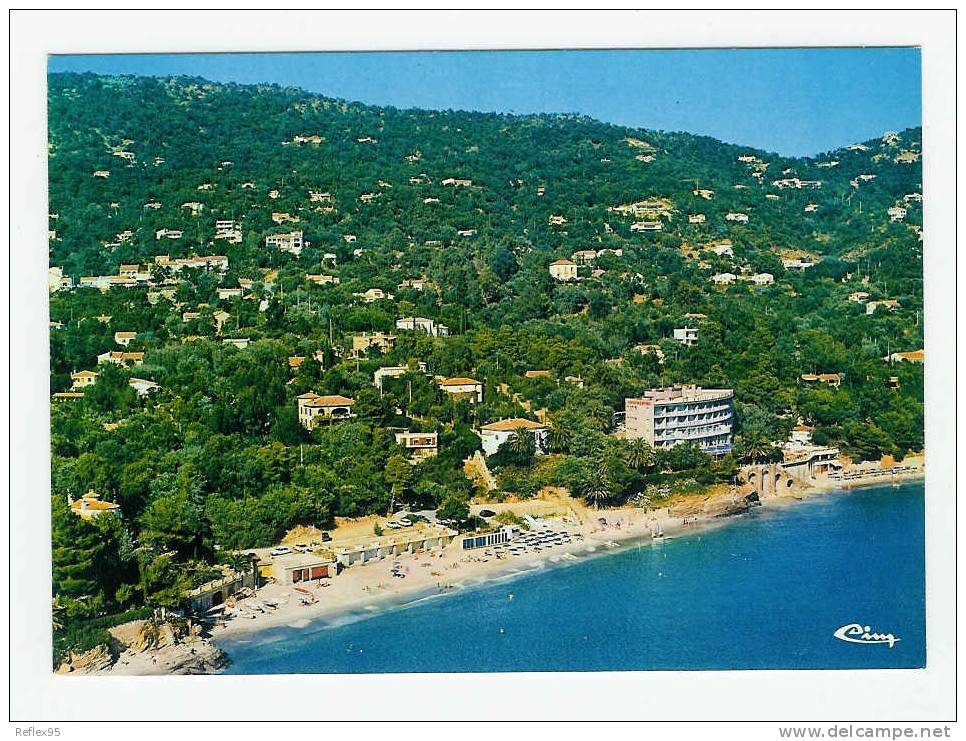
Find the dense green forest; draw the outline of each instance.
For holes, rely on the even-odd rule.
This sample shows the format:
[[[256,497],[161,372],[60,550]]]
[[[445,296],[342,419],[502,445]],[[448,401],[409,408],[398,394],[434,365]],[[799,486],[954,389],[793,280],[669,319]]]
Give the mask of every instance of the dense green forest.
[[[474,491],[461,462],[480,448],[479,425],[547,410],[552,455],[536,457],[523,435],[490,459],[502,492],[529,497],[546,485],[564,486],[595,504],[641,501],[730,479],[741,462],[774,457],[799,419],[815,427],[814,440],[861,460],[923,448],[922,364],[885,360],[892,352],[922,350],[921,132],[918,128],[809,158],[789,158],[688,134],[624,128],[573,115],[526,116],[381,108],[319,97],[297,89],[210,83],[204,80],[57,74],[49,78],[49,263],[76,285],[50,294],[51,392],[69,392],[75,370],[99,373],[82,398],[56,398],[51,407],[54,586],[62,646],[109,615],[148,605],[172,605],[234,548],[270,545],[295,524],[331,525],[335,517],[385,513],[391,504],[460,513]],[[609,434],[626,398],[653,387],[686,383],[735,389],[736,452],[716,461],[688,446],[658,452]],[[354,419],[307,430],[299,423],[296,397],[308,391],[352,397]],[[69,515],[66,500],[90,490],[121,506],[122,518],[92,524]],[[392,429],[439,432],[439,456],[411,466]],[[110,275],[132,264],[153,268],[152,285],[76,288],[83,276]],[[470,376],[484,383],[483,402],[475,405],[442,392],[432,376]],[[155,256],[225,255],[227,272],[156,267]],[[547,265],[581,250],[609,250],[579,268],[580,281],[555,282]],[[353,354],[351,336],[375,330],[399,335],[394,348]],[[299,256],[265,246],[266,235],[300,229],[307,244]],[[397,318],[429,317],[450,327],[449,337],[395,329]],[[97,365],[102,352],[144,352],[143,366]],[[685,347],[671,338],[674,327],[698,326],[698,343]],[[241,241],[215,239],[218,220],[236,221]],[[409,365],[409,372],[374,386],[376,368]],[[802,374],[840,373],[841,386],[801,382]],[[141,396],[127,383],[132,376],[158,383],[161,390]],[[785,269],[782,258],[814,263],[805,270]],[[127,348],[114,341],[118,330],[137,334]],[[367,302],[357,294],[381,288],[388,297]],[[660,221],[660,231],[631,230],[634,223]],[[866,300],[897,301],[867,314]],[[775,280],[762,286],[745,279],[764,272]],[[339,281],[317,285],[306,275],[329,275]],[[717,273],[736,276],[729,286],[710,281]],[[248,338],[244,349],[221,341]]]

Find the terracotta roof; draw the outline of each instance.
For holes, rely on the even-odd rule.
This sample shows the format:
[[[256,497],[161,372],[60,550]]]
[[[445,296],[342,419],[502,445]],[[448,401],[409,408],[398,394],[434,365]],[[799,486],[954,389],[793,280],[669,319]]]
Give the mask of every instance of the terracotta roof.
[[[442,386],[478,385],[480,382],[474,379],[463,377],[455,377],[453,378],[445,379],[439,382],[441,387]]]
[[[552,262],[551,265],[572,265],[576,264],[570,260],[561,258]]]
[[[525,377],[528,378],[549,377],[551,374],[549,370],[530,370],[525,373]]]
[[[129,385],[142,384],[147,385],[152,387],[156,387],[160,388],[159,384],[155,382],[148,379],[144,379],[135,377],[131,377],[129,380]]]
[[[895,353],[896,356],[905,360],[923,362],[924,360],[924,350],[918,350],[916,351]]]
[[[119,509],[119,505],[114,503],[101,501],[97,493],[91,490],[78,499],[71,503],[71,509],[75,511],[79,511],[83,509],[90,510],[100,510],[102,511]]]
[[[494,431],[509,431],[521,429],[545,429],[547,425],[521,418],[512,418],[488,424],[482,427],[483,430]]]
[[[77,372],[71,374],[71,378],[90,377],[95,377],[99,374],[92,371],[85,370]]]
[[[329,395],[325,396],[316,396],[306,403],[305,406],[319,407],[334,406],[350,406],[354,404],[354,400],[340,395]]]

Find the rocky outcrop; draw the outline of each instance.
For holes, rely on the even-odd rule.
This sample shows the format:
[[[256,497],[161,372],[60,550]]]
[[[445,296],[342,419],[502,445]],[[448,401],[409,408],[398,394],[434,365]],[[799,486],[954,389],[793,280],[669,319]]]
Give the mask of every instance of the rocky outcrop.
[[[58,669],[56,673],[141,675],[154,674],[204,674],[216,672],[226,667],[229,662],[228,656],[205,637],[201,625],[185,620],[158,622],[150,620],[139,620],[110,628],[111,641],[81,654],[71,653]]]
[[[105,672],[113,665],[115,658],[112,654],[107,644],[101,644],[87,651],[78,653],[71,651],[66,658],[56,670],[56,674],[95,674]]]
[[[706,497],[691,497],[674,505],[669,508],[669,514],[676,517],[684,517],[704,515],[709,515],[715,517],[727,517],[743,513],[753,508],[761,505],[760,498],[748,486],[737,489],[720,485],[710,490]]]

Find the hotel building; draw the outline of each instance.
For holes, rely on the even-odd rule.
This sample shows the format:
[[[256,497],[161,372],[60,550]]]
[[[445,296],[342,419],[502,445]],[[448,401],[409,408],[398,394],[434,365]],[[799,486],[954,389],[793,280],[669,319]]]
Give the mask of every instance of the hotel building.
[[[733,413],[732,409],[733,393],[732,389],[702,389],[693,385],[647,390],[643,397],[625,399],[626,439],[645,439],[653,448],[668,448],[681,443],[693,443],[705,452],[716,455],[722,455],[732,450]]]

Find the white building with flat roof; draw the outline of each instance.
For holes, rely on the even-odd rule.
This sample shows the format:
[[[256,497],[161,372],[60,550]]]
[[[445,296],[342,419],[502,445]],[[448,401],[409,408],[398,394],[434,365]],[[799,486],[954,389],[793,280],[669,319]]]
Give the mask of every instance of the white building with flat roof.
[[[434,432],[414,432],[408,431],[395,432],[395,440],[397,444],[410,451],[411,457],[411,462],[415,463],[430,457],[436,456],[438,451],[438,433]]]
[[[265,246],[277,248],[280,251],[288,252],[298,257],[305,245],[301,229],[287,233],[275,234],[267,236],[265,240]]]
[[[411,368],[408,366],[387,366],[381,367],[375,371],[373,377],[375,386],[381,390],[383,386],[383,382],[385,378],[397,378],[409,372],[415,372],[426,373],[427,365],[423,362],[418,362],[417,368]]]
[[[421,317],[405,317],[397,320],[395,325],[397,330],[421,330],[432,336],[449,336],[449,328],[445,325],[435,322],[433,319]]]
[[[693,345],[698,341],[699,328],[687,327],[682,328],[675,328],[673,331],[673,338],[682,344],[689,346]]]
[[[722,455],[732,450],[733,415],[732,406],[734,392],[730,389],[704,389],[693,385],[647,390],[642,397],[625,399],[625,432],[627,439],[644,439],[654,448],[669,448],[682,443],[693,443],[705,452],[716,455]]]

